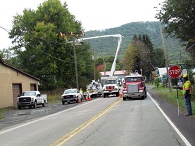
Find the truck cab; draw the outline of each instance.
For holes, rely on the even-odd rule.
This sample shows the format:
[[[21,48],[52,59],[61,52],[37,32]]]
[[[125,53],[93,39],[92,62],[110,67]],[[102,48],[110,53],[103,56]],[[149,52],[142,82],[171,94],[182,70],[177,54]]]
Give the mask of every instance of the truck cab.
[[[147,97],[147,93],[145,83],[145,77],[137,73],[133,74],[131,74],[127,76],[125,76],[123,86],[123,100],[135,98],[139,98],[144,99]]]
[[[116,77],[109,77],[104,80],[103,92],[103,96],[104,98],[109,96],[110,95],[114,95],[118,97],[119,95],[120,89],[118,83],[118,81]]]

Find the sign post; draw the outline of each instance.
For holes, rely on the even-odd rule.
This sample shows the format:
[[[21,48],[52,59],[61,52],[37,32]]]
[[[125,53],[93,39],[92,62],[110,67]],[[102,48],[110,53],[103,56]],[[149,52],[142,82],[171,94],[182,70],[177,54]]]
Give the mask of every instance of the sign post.
[[[181,68],[178,66],[171,66],[169,69],[168,73],[171,78],[178,78],[182,72]],[[179,107],[178,94],[178,90],[176,87],[177,93],[177,98],[178,112],[178,117],[179,115]]]

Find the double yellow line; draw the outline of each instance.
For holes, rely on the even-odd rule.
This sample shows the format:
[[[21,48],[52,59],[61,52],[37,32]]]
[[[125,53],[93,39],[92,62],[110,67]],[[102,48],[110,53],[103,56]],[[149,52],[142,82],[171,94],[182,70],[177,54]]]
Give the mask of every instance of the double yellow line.
[[[66,142],[74,136],[80,132],[92,123],[102,116],[112,108],[118,104],[121,100],[121,98],[120,98],[112,104],[102,111],[86,122],[81,125],[77,128],[65,135],[58,140],[49,146],[60,146]]]

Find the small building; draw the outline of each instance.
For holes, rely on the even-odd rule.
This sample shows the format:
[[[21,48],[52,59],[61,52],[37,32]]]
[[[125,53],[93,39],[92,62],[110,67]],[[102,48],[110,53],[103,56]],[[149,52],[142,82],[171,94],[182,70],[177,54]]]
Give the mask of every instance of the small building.
[[[0,60],[0,108],[10,107],[18,105],[17,104],[17,98],[23,91],[27,91],[29,90],[34,91],[38,90],[38,83],[39,79],[28,74],[10,65],[5,63],[1,57]]]
[[[162,68],[156,68],[156,77],[164,78],[163,77],[163,76],[167,76],[167,71],[166,67]]]

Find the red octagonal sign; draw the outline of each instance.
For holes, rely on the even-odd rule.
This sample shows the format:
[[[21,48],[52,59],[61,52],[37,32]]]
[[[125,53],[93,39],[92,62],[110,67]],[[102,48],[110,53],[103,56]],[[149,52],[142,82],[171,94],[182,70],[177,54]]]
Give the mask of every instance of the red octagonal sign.
[[[170,67],[168,73],[169,71],[169,76],[173,78],[178,78],[180,75],[182,71],[180,67],[178,66],[172,66]]]

